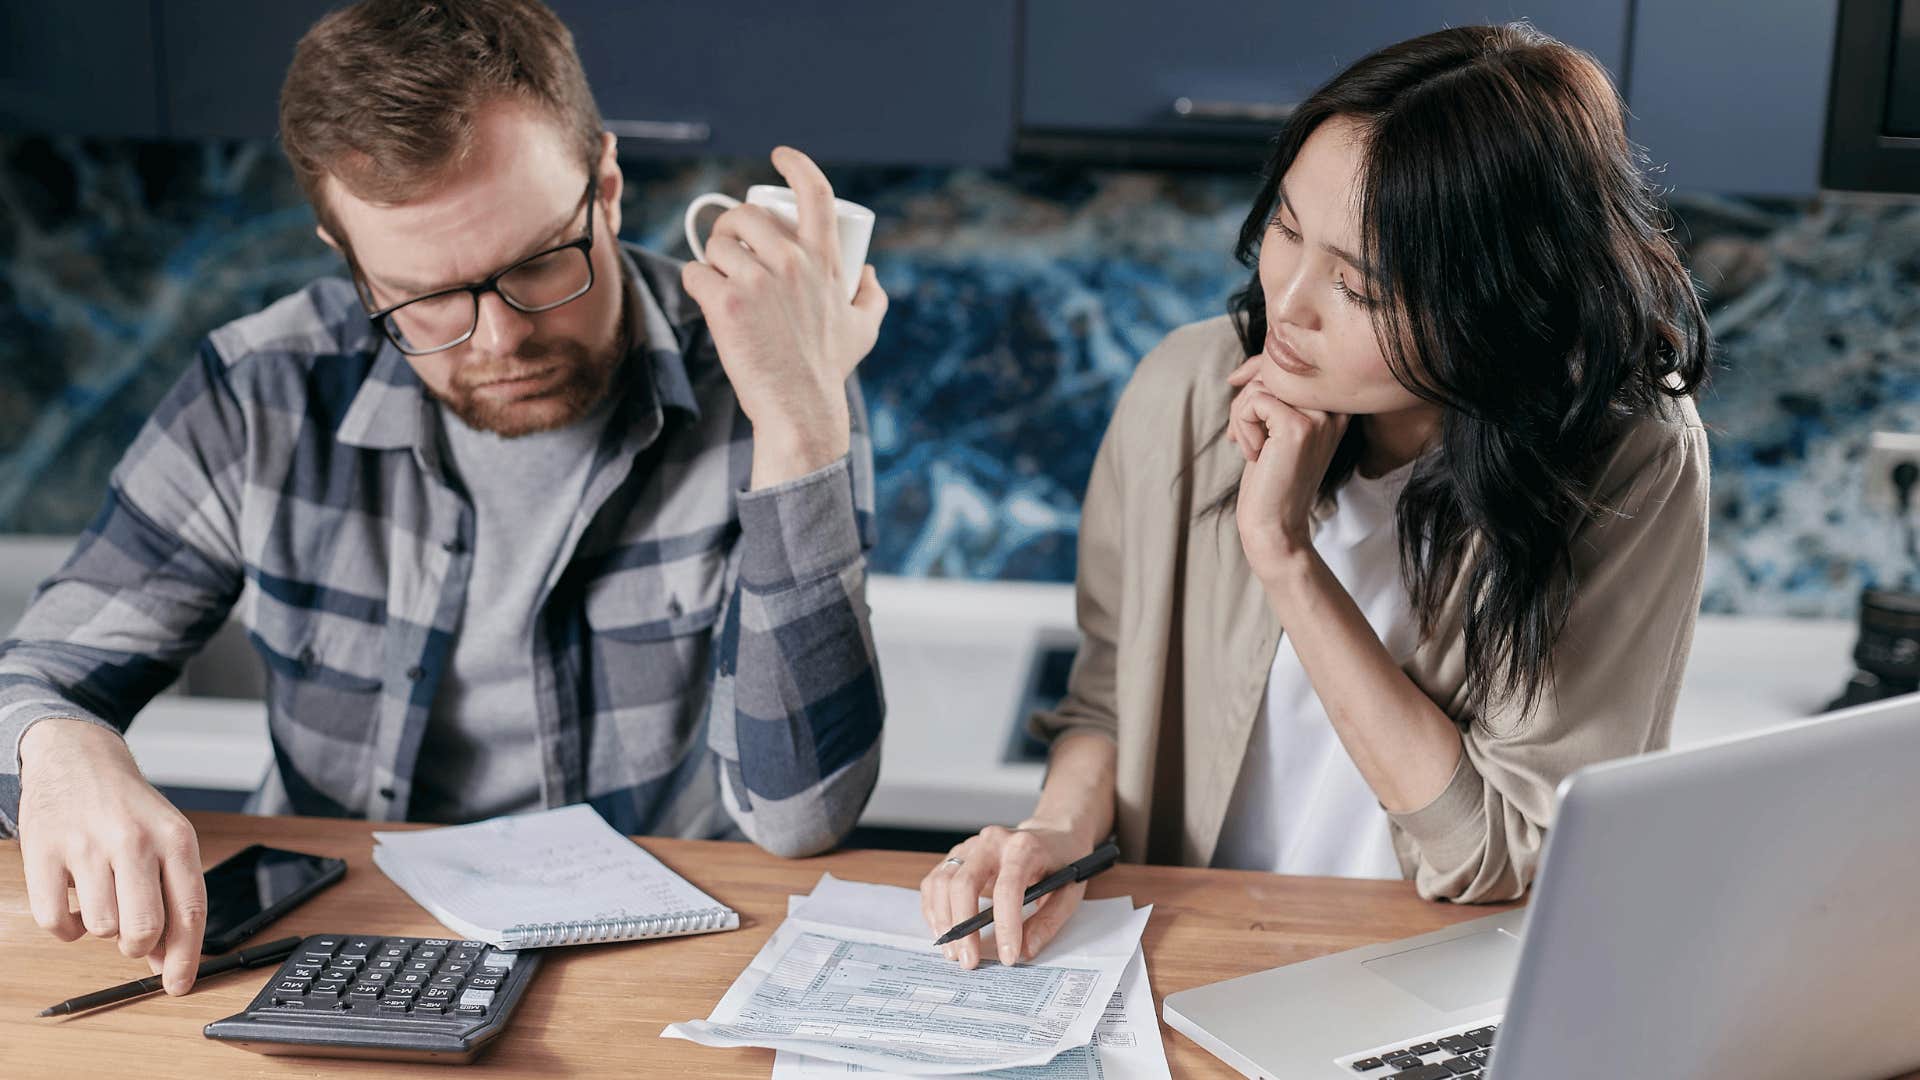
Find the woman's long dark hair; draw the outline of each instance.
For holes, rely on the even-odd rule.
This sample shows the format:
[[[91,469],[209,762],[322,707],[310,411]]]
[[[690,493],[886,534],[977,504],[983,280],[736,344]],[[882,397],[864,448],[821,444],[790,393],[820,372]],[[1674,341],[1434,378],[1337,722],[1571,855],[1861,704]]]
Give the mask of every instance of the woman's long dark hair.
[[[1513,699],[1527,715],[1550,683],[1552,655],[1574,600],[1570,537],[1581,519],[1605,511],[1589,488],[1593,470],[1628,420],[1693,392],[1707,377],[1711,344],[1694,286],[1665,230],[1665,214],[1625,133],[1618,93],[1593,59],[1523,24],[1450,28],[1384,48],[1344,70],[1299,107],[1276,142],[1262,188],[1241,230],[1236,255],[1255,273],[1229,303],[1245,356],[1262,352],[1268,327],[1257,262],[1285,174],[1313,130],[1336,115],[1360,122],[1364,162],[1359,199],[1364,260],[1380,296],[1372,320],[1391,372],[1410,391],[1443,407],[1438,450],[1417,460],[1396,506],[1401,569],[1424,639],[1434,633],[1451,590],[1463,583],[1467,718],[1478,716],[1492,700]],[[1363,426],[1350,425],[1319,490],[1328,498],[1351,476],[1363,450]],[[1215,507],[1232,506],[1231,490]]]

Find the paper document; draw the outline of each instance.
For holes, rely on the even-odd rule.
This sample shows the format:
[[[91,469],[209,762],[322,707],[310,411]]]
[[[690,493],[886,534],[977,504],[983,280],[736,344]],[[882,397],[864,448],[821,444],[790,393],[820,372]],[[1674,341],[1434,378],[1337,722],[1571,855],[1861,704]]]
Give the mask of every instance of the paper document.
[[[1048,1064],[1064,1051],[1088,1047],[1137,949],[1151,908],[1134,910],[1127,899],[1088,902],[1034,962],[1007,967],[990,960],[967,972],[932,946],[915,890],[840,881],[826,874],[811,895],[798,902],[707,1019],[670,1025],[662,1034],[714,1046],[758,1046],[795,1052],[819,1060],[913,1075],[959,1074]]]
[[[1065,1050],[1047,1064],[995,1070],[974,1075],[992,1080],[1171,1080],[1143,954],[1137,949],[1095,1029],[1092,1045]],[[793,1051],[777,1051],[771,1080],[832,1080],[857,1075],[863,1080],[907,1080],[913,1074],[880,1072],[861,1066],[810,1058]],[[1110,900],[1082,902],[1086,904],[1125,903]]]

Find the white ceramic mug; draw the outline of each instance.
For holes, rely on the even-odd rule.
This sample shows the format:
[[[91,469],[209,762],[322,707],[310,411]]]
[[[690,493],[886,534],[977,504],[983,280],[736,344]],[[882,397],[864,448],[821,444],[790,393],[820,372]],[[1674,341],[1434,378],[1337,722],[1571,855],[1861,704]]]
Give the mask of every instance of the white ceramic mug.
[[[874,212],[863,206],[836,197],[834,208],[842,275],[847,299],[851,300],[858,290],[874,224]],[[790,188],[777,185],[754,185],[748,189],[746,203],[764,208],[797,229],[798,215],[796,196]],[[685,231],[689,248],[697,261],[706,262],[703,242],[696,227],[701,212],[711,207],[731,208],[740,205],[740,200],[721,193],[707,193],[694,198],[685,213]]]

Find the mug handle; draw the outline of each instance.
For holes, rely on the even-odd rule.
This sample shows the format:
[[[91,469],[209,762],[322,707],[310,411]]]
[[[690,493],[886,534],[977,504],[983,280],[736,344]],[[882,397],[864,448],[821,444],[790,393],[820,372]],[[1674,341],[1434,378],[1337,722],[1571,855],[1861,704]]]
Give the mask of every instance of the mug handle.
[[[728,195],[720,193],[706,193],[695,198],[688,206],[684,221],[686,237],[690,251],[696,260],[705,263],[704,246],[696,231],[696,220],[700,212],[710,206],[720,206],[730,209],[740,205],[740,201]]]

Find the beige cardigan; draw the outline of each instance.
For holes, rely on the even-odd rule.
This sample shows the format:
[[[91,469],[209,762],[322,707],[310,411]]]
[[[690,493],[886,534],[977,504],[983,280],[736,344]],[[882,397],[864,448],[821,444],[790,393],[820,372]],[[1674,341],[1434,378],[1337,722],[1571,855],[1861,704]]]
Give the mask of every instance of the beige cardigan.
[[[1031,724],[1046,739],[1076,729],[1094,729],[1117,742],[1117,829],[1125,857],[1139,861],[1205,866],[1212,859],[1282,630],[1244,556],[1231,512],[1196,520],[1196,513],[1238,479],[1242,459],[1223,438],[1195,460],[1195,453],[1224,425],[1231,396],[1226,376],[1244,357],[1228,318],[1221,317],[1178,329],[1141,362],[1123,395],[1094,463],[1081,524],[1077,592],[1082,642],[1063,703]],[[1622,437],[1597,474],[1596,491],[1619,515],[1582,526],[1572,548],[1578,591],[1555,658],[1551,689],[1524,724],[1498,709],[1483,718],[1463,717],[1464,647],[1457,590],[1436,636],[1422,643],[1403,670],[1464,728],[1465,754],[1448,787],[1425,807],[1389,818],[1402,869],[1424,897],[1465,902],[1505,900],[1522,896],[1535,872],[1561,780],[1581,765],[1665,747],[1701,593],[1708,511],[1708,440],[1690,400],[1681,400],[1667,417],[1643,417]]]

